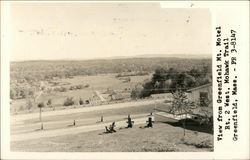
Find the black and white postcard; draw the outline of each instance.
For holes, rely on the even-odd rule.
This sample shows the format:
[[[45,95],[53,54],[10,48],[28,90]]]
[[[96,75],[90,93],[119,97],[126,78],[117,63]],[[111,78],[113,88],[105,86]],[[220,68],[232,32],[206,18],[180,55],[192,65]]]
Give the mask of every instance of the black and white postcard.
[[[3,159],[249,159],[249,1],[232,1],[226,2],[206,1],[65,1],[3,1],[1,5],[1,154]]]

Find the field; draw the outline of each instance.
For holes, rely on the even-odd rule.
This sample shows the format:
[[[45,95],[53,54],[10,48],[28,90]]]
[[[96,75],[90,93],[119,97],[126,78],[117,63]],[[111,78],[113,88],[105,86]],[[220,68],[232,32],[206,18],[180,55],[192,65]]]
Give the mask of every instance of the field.
[[[47,99],[52,99],[53,101],[53,106],[56,106],[58,110],[63,104],[64,100],[68,97],[74,97],[74,99],[78,100],[81,98],[85,100],[88,99],[94,95],[94,91],[104,92],[108,89],[112,89],[123,94],[130,96],[131,88],[132,88],[138,83],[151,78],[151,75],[139,76],[131,76],[131,81],[125,83],[114,76],[117,76],[114,74],[103,74],[105,75],[87,76],[76,76],[72,78],[67,78],[57,79],[52,82],[56,82],[60,84],[68,84],[62,86],[67,87],[74,85],[85,84],[89,84],[89,88],[84,88],[80,90],[67,90],[66,92],[62,92],[44,93],[37,99],[37,102],[45,102],[49,100]],[[14,113],[15,110],[20,112],[19,113],[23,112],[18,110],[21,106],[25,107],[26,103],[26,99],[19,99],[17,100],[13,100],[11,105],[11,109]],[[29,112],[35,112],[39,109],[36,107]],[[52,108],[47,108],[44,110],[52,110]],[[58,86],[61,87],[60,85]]]

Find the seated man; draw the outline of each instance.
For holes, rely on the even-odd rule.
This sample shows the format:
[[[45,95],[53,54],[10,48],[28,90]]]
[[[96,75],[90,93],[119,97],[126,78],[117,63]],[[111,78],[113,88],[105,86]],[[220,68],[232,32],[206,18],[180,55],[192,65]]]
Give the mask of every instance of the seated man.
[[[134,123],[134,120],[133,122],[131,118],[129,114],[128,118],[128,122],[127,120],[128,125],[127,128],[132,128]]]
[[[107,127],[107,125],[106,127],[105,125],[106,133],[111,133],[111,132]]]
[[[147,124],[148,122],[147,127],[149,127],[153,128],[153,124],[154,120],[153,122],[152,117],[149,117],[147,122]]]
[[[113,122],[109,127],[109,128],[106,126],[105,125],[106,133],[112,133],[117,131],[114,129],[115,125],[115,122]]]
[[[112,125],[111,124],[109,130],[112,132],[116,132],[115,128],[114,130],[115,124],[115,122],[113,122]]]

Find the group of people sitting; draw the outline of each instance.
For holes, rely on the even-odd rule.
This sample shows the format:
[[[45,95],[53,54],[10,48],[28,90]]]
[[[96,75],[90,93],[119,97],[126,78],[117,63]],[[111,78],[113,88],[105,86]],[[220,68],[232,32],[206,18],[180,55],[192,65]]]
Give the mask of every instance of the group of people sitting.
[[[116,126],[114,121],[109,127],[105,126],[106,132],[107,133],[111,133],[116,132],[115,128]],[[150,128],[148,127],[153,128],[153,122],[154,122],[152,118],[153,117],[149,117],[147,122],[147,126],[144,127]],[[134,124],[134,120],[133,122],[130,116],[131,115],[128,115],[128,122],[127,120],[128,125],[127,128],[132,128]]]

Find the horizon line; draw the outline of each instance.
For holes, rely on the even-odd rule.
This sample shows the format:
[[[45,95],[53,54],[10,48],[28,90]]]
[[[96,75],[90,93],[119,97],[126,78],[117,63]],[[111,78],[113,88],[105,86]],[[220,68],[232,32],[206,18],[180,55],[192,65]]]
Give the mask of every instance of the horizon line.
[[[15,60],[10,60],[10,62],[17,62],[34,61],[80,61],[97,60],[103,60],[122,59],[139,58],[174,58],[184,58],[182,59],[189,58],[195,59],[200,58],[212,58],[212,54],[138,54],[140,55],[128,56],[116,56],[102,57],[84,58],[71,58],[53,59],[33,59]],[[200,56],[198,57],[193,57],[191,56]],[[183,57],[179,57],[181,56],[185,56]],[[186,56],[190,56],[189,57],[185,57]]]

